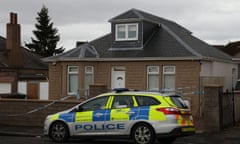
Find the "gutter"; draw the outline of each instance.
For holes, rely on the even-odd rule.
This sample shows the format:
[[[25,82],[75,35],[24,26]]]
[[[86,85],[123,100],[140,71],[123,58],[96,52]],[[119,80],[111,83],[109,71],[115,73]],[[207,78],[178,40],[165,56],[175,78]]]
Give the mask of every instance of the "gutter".
[[[43,61],[48,62],[63,62],[80,61],[78,62],[83,61],[155,61],[153,60],[160,61],[158,60],[167,61],[174,61],[178,60],[187,61],[191,60],[192,61],[197,60],[201,60],[201,58],[197,57],[141,57],[137,58],[125,57],[127,58],[123,57],[125,58],[61,58],[50,60],[46,60],[46,59]]]

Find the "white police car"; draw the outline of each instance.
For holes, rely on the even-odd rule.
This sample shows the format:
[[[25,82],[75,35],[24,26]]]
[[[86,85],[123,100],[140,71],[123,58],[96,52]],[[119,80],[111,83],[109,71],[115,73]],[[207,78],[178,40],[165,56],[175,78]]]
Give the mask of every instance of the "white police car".
[[[105,136],[115,137],[130,138],[137,144],[152,144],[157,138],[160,142],[167,143],[171,143],[178,137],[194,134],[195,130],[191,113],[179,95],[164,95],[160,93],[128,91],[119,91],[104,94],[90,99],[68,110],[47,116],[44,126],[44,134],[49,136],[54,141],[59,142],[63,142],[74,136],[83,137],[99,138],[100,137],[109,138]]]

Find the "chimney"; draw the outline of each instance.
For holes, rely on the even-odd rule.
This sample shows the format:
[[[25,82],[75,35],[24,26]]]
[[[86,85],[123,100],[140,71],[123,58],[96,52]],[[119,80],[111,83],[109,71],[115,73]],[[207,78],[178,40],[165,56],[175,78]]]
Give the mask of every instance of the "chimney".
[[[77,41],[76,44],[76,48],[82,45],[87,43],[87,41]]]
[[[23,65],[23,55],[21,47],[21,41],[20,26],[17,22],[17,14],[12,12],[10,14],[10,21],[7,25],[7,38],[6,42],[7,54],[7,60],[10,67],[22,67]]]

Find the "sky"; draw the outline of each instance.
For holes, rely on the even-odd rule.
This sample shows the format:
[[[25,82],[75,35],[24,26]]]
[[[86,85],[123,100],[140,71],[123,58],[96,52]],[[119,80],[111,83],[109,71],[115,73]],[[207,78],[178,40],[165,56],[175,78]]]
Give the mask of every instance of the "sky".
[[[21,24],[21,40],[23,47],[25,43],[31,42],[31,37],[34,37],[32,31],[36,29],[35,26],[37,14],[41,9],[44,4],[49,10],[49,16],[57,29],[61,39],[58,44],[58,48],[62,46],[68,50],[74,48],[76,44],[76,41],[90,41],[111,32],[110,25],[108,20],[130,9],[135,8],[152,14],[175,22],[186,28],[193,33],[193,35],[210,44],[217,44],[226,45],[227,43],[240,40],[240,0],[164,0],[0,0],[0,35],[6,38],[6,25],[9,21],[9,13],[14,12],[18,14],[18,23]]]

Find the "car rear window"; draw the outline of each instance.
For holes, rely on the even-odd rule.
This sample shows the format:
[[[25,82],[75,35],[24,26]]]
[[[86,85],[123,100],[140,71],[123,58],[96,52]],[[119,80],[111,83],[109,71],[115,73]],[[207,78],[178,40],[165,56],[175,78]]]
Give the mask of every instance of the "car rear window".
[[[189,107],[185,104],[184,100],[179,96],[175,95],[174,96],[170,96],[171,101],[179,108],[184,108],[185,109]]]

